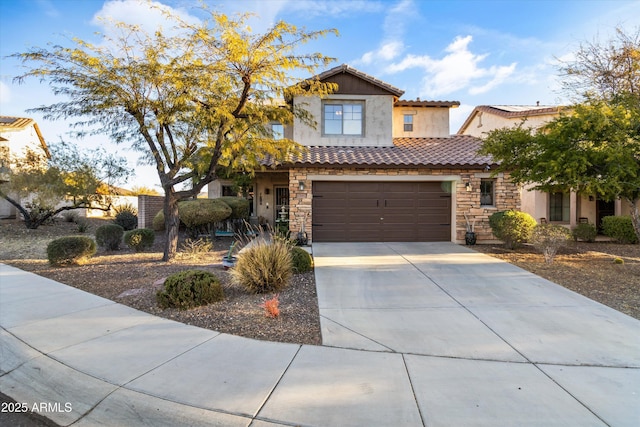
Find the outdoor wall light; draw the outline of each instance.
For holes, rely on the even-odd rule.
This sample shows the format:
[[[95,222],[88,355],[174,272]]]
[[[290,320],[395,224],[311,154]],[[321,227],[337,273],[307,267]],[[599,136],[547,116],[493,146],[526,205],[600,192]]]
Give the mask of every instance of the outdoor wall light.
[[[304,181],[299,181],[299,190],[303,191],[305,189],[305,185]]]
[[[465,184],[465,188],[467,192],[471,192],[472,191],[472,187],[469,181]]]

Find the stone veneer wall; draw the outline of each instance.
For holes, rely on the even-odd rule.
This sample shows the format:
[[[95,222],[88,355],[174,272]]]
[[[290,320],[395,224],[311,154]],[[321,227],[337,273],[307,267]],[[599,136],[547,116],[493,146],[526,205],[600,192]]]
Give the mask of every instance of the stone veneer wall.
[[[312,209],[312,181],[308,179],[308,175],[354,176],[424,176],[453,175],[461,177],[455,183],[456,195],[455,202],[456,216],[455,233],[457,242],[463,242],[466,229],[464,214],[466,212],[470,222],[475,221],[475,231],[479,242],[496,240],[490,230],[488,217],[495,212],[510,209],[520,209],[520,194],[519,187],[509,181],[507,174],[501,174],[495,177],[495,206],[488,207],[480,205],[480,182],[482,178],[489,178],[489,174],[481,170],[404,168],[400,169],[313,168],[290,168],[289,173],[290,211],[290,229],[292,233],[299,231],[303,220],[308,237],[312,239],[311,213]],[[472,191],[467,193],[465,185],[470,180],[472,187]],[[299,185],[300,181],[305,184],[304,190],[300,190]]]
[[[138,198],[138,228],[152,228],[152,223],[153,219],[158,212],[163,209],[164,197],[162,196],[140,195]]]

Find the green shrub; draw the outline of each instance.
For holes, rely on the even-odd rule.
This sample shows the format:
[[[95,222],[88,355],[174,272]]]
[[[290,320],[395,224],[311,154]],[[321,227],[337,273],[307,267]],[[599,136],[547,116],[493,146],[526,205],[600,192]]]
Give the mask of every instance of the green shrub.
[[[137,229],[128,231],[124,234],[124,240],[125,244],[136,251],[136,252],[140,252],[152,247],[154,243],[155,239],[155,234],[154,230],[146,228],[141,229]]]
[[[231,215],[232,209],[224,202],[218,199],[198,199],[179,202],[178,209],[180,220],[187,228],[191,236],[196,237],[201,228],[212,226],[217,222],[223,221]],[[165,222],[164,213],[161,209],[153,219],[152,226],[154,230],[160,231],[165,229]]]
[[[630,243],[634,244],[639,242],[634,230],[631,216],[607,216],[602,219],[602,225],[603,233],[621,243]]]
[[[231,273],[233,281],[243,286],[250,292],[257,293],[277,292],[287,285],[292,275],[292,264],[291,245],[285,240],[276,238],[268,241],[259,237],[239,252],[237,262]]]
[[[50,242],[47,247],[47,257],[50,264],[56,266],[72,264],[79,264],[94,255],[96,251],[96,244],[94,240],[88,237],[82,236],[70,236],[56,239]]]
[[[133,229],[137,228],[138,222],[137,210],[130,204],[125,204],[115,208],[115,217],[113,221],[116,224],[122,226],[125,231],[133,230]]]
[[[187,228],[192,229],[208,225],[212,225],[226,219],[231,215],[232,209],[224,202],[218,199],[199,199],[184,201],[179,203],[179,212],[180,220],[185,224]]]
[[[106,224],[101,226],[96,229],[96,241],[99,246],[104,248],[108,250],[118,250],[124,234],[124,228],[119,225],[115,224]]]
[[[586,223],[580,223],[572,230],[572,234],[575,241],[580,240],[590,242],[595,242],[597,234],[597,229],[594,225]]]
[[[224,296],[223,289],[219,280],[216,276],[209,272],[201,270],[188,270],[176,273],[168,277],[165,281],[163,289],[159,290],[156,295],[158,304],[163,308],[174,307],[172,308],[187,309],[223,300]]]
[[[306,272],[311,270],[312,266],[312,257],[307,251],[302,248],[298,247],[293,247],[291,250],[292,260],[292,264],[293,272],[300,273]]]
[[[624,264],[624,260],[622,258],[616,257],[613,261],[615,264],[622,265]]]
[[[163,210],[160,210],[154,217],[152,221],[152,227],[154,231],[161,231],[165,230],[165,221],[164,214]]]
[[[507,248],[512,249],[527,241],[531,235],[534,228],[537,224],[534,218],[530,215],[521,211],[511,210],[493,213],[489,218],[489,223],[493,233],[498,239],[502,240]]]
[[[250,210],[250,201],[246,199],[238,197],[229,196],[225,196],[217,199],[223,202],[228,205],[231,209],[231,213],[228,219],[248,219]]]
[[[534,227],[529,240],[537,250],[539,250],[544,256],[546,263],[552,263],[555,256],[560,247],[566,246],[571,241],[572,237],[571,231],[566,228],[559,225],[549,224],[541,224]]]

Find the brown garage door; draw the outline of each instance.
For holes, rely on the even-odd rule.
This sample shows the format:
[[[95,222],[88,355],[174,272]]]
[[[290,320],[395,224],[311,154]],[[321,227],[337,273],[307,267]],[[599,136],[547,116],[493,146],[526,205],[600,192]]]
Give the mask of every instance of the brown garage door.
[[[451,197],[449,183],[437,182],[313,182],[313,198],[312,239],[317,242],[362,241],[451,241]]]

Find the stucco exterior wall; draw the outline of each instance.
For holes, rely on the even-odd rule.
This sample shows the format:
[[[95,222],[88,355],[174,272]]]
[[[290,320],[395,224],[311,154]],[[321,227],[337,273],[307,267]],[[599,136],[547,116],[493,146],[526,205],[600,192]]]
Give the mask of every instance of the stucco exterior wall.
[[[393,137],[425,137],[444,138],[450,136],[449,123],[449,108],[441,107],[414,108],[410,107],[397,107],[393,109]],[[409,114],[413,116],[413,131],[410,132],[404,131],[404,115]]]
[[[291,168],[289,172],[290,212],[290,229],[293,234],[300,230],[302,222],[310,240],[312,240],[312,184],[314,179],[321,181],[325,176],[327,180],[364,180],[431,181],[440,180],[452,182],[456,192],[452,195],[452,241],[462,244],[466,232],[465,213],[471,222],[475,222],[475,231],[479,242],[487,242],[496,241],[490,230],[488,219],[490,215],[497,211],[509,209],[520,209],[520,197],[519,188],[510,182],[507,175],[502,174],[496,178],[495,191],[495,207],[480,206],[480,180],[489,176],[481,170],[431,169],[410,168],[396,169],[364,169],[346,168],[342,169],[326,168]],[[467,181],[471,181],[472,191],[467,193],[465,185]],[[304,190],[299,189],[301,180],[304,184]]]
[[[294,104],[307,110],[312,114],[317,124],[315,129],[303,123],[300,119],[295,119],[293,129],[293,140],[307,146],[347,146],[351,147],[364,146],[392,146],[392,123],[393,97],[389,95],[330,95],[325,99],[352,101],[364,101],[364,136],[322,136],[322,100],[317,97],[308,97],[298,96],[294,98]]]
[[[513,118],[498,116],[498,115],[481,112],[474,116],[471,122],[461,134],[474,136],[480,138],[484,138],[489,131],[506,127],[511,128],[518,125],[524,121],[522,117]],[[557,116],[556,114],[552,115],[541,115],[528,117],[525,122],[524,126],[538,129],[539,127]]]

